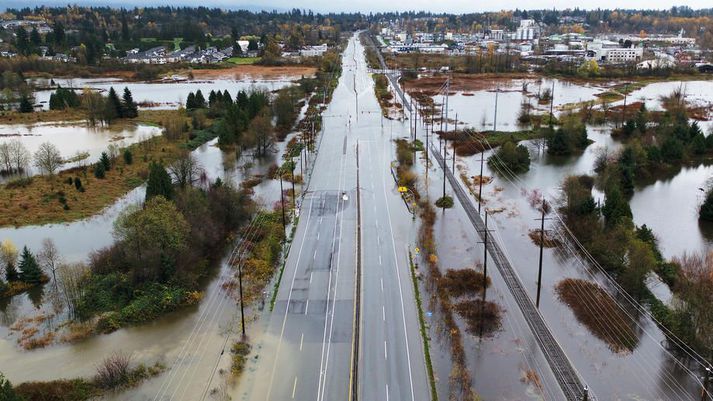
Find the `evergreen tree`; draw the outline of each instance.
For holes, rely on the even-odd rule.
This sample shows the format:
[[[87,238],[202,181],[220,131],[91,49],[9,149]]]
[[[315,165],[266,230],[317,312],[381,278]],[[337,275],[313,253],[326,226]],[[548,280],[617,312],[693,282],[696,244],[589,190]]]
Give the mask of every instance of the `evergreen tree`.
[[[223,92],[222,96],[222,100],[223,104],[228,105],[232,105],[232,98],[230,94],[227,90],[227,89]]]
[[[6,279],[8,282],[19,281],[20,277],[19,273],[16,268],[14,264],[8,264],[6,267]]]
[[[112,86],[110,89],[108,96],[107,101],[109,105],[108,107],[112,108],[114,111],[114,115],[119,118],[123,118],[125,113],[123,109],[122,104],[116,92]]]
[[[111,168],[111,161],[107,153],[103,151],[100,157],[99,164],[103,165],[105,171],[109,171]]]
[[[133,155],[130,149],[126,148],[123,153],[123,157],[125,164],[130,165],[133,163]]]
[[[689,136],[690,138],[694,138],[698,135],[703,135],[703,133],[697,121],[695,121],[690,125],[689,132]]]
[[[683,147],[682,142],[672,136],[666,139],[661,147],[661,150],[663,161],[667,163],[671,161],[675,161],[683,159]]]
[[[0,401],[22,401],[22,398],[16,394],[10,382],[6,379],[2,373],[0,373]]]
[[[50,96],[49,104],[50,110],[62,110],[68,108],[68,107],[73,108],[79,107],[81,103],[79,97],[74,90],[66,89],[59,86],[55,92]]]
[[[158,163],[152,162],[149,169],[149,174],[147,182],[146,195],[145,201],[147,201],[156,196],[162,196],[169,200],[173,199],[173,187],[171,178],[164,167]]]
[[[103,163],[99,162],[95,165],[94,172],[94,174],[96,178],[100,179],[104,179],[105,178],[106,170]]]
[[[631,210],[618,185],[610,185],[608,189],[605,193],[606,197],[605,203],[602,209],[606,224],[612,227],[624,221],[628,218],[630,219],[632,216]]]
[[[26,246],[25,246],[20,257],[19,267],[21,271],[20,275],[21,281],[30,284],[37,284],[41,283],[43,276],[42,272],[38,263],[35,257],[29,250]]]
[[[216,93],[214,90],[211,90],[209,94],[209,98],[208,103],[209,107],[211,108],[215,107],[217,102]]]
[[[701,205],[699,209],[699,219],[707,221],[713,221],[713,187],[708,189],[705,200]]]
[[[40,35],[36,27],[33,27],[33,28],[30,34],[30,41],[32,45],[36,47],[41,45],[42,44],[42,40]]]
[[[123,41],[129,41],[130,38],[128,25],[126,13],[125,11],[122,12],[121,21],[121,37]]]
[[[16,40],[15,45],[19,54],[25,55],[29,55],[29,51],[30,49],[27,31],[23,27],[19,27],[16,32]]]
[[[193,92],[190,92],[187,97],[186,104],[186,109],[188,110],[192,110],[196,108],[195,101],[195,96]]]
[[[64,42],[65,38],[65,33],[63,24],[60,22],[56,22],[53,29],[54,37],[55,44],[60,45]]]
[[[702,133],[700,133],[695,136],[694,136],[692,141],[691,143],[691,147],[694,153],[698,155],[703,155],[706,151],[706,139]]]
[[[239,109],[244,110],[246,110],[249,102],[248,97],[246,92],[241,90],[242,91],[239,91],[236,97],[236,103]]]
[[[554,133],[547,138],[547,149],[550,154],[557,155],[564,155],[569,153],[569,147],[567,141],[566,135],[562,129],[557,129]]]
[[[122,103],[122,108],[124,113],[123,117],[128,118],[134,118],[138,116],[138,108],[137,104],[133,100],[132,94],[128,88],[129,87],[125,87],[124,89]]]
[[[28,113],[33,112],[34,108],[29,96],[25,95],[24,94],[21,98],[19,107],[19,111],[22,113]]]
[[[199,88],[196,92],[195,97],[195,103],[194,108],[206,108],[206,102],[204,97],[200,89]]]
[[[81,180],[79,177],[77,177],[74,179],[74,183],[76,190],[81,191],[82,191],[83,188]]]

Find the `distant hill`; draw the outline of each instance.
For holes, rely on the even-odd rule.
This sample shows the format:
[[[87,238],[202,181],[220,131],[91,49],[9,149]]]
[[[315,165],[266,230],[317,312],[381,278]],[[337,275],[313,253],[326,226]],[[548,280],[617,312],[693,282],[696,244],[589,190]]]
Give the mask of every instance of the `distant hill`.
[[[146,1],[136,0],[76,0],[72,1],[60,0],[7,0],[0,2],[0,12],[9,9],[18,9],[28,7],[33,8],[37,6],[50,6],[63,7],[69,4],[84,6],[106,6],[118,8],[122,7],[126,8],[160,6],[178,6],[195,7],[198,5],[195,1],[187,0],[150,0]],[[215,7],[234,10],[246,10],[254,12],[269,11],[275,10],[279,12],[287,11],[288,9],[266,5],[226,3],[220,0],[216,1],[207,0],[199,4],[208,7]]]

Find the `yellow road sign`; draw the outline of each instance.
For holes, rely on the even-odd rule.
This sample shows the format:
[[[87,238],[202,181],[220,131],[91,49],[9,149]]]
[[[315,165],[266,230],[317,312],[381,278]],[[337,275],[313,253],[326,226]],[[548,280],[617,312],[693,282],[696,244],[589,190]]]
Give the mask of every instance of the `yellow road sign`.
[[[408,188],[403,186],[399,186],[398,189],[398,190],[400,193],[404,193],[408,191]]]

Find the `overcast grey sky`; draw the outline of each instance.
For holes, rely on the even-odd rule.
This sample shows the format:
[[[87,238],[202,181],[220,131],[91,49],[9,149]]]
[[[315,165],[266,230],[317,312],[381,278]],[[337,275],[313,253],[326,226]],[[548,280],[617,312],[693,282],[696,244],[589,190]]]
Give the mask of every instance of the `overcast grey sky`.
[[[289,9],[293,8],[308,9],[321,12],[335,11],[358,12],[405,11],[420,11],[447,12],[457,14],[481,11],[497,11],[501,10],[554,8],[561,9],[578,7],[588,9],[599,8],[656,9],[668,9],[673,6],[685,5],[694,8],[713,8],[713,0],[548,0],[372,0],[0,0],[0,9],[30,6],[41,4],[64,5],[68,4],[121,6],[132,7],[138,5],[167,5],[196,6],[201,5],[237,9],[242,7],[250,9]]]
[[[476,11],[524,8],[528,9],[555,8],[561,9],[577,7],[590,9],[599,7],[604,8],[650,8],[667,9],[674,5],[686,5],[693,8],[713,8],[713,1],[709,0],[599,0],[531,0],[527,1],[517,0],[379,0],[266,0],[251,3],[282,8],[308,8],[321,11],[358,11],[367,12],[371,11],[414,10],[426,10],[440,12],[462,13]],[[227,1],[223,4],[235,5],[235,1]],[[222,2],[226,0],[213,0]]]

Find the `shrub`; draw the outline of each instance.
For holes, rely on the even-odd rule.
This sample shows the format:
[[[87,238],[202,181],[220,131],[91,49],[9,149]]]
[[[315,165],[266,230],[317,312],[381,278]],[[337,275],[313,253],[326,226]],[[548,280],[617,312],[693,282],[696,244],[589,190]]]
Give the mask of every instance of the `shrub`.
[[[454,202],[452,197],[448,196],[444,196],[444,197],[439,198],[435,203],[436,206],[440,208],[451,208],[454,206]]]
[[[71,380],[57,380],[46,382],[28,382],[20,384],[16,388],[17,394],[25,401],[83,401],[88,400],[98,395],[97,389],[89,382],[83,379],[75,379]]]
[[[247,355],[250,353],[251,348],[250,344],[241,341],[234,343],[231,349],[232,358],[231,373],[236,376],[240,375],[244,369],[245,364]]]
[[[5,185],[6,189],[12,189],[23,188],[28,186],[33,182],[33,178],[31,177],[22,177],[10,181]]]
[[[113,389],[119,387],[128,383],[130,370],[130,356],[120,353],[115,353],[104,359],[97,367],[97,374],[95,377],[95,382],[98,387],[106,389]]]
[[[471,295],[479,293],[482,290],[485,278],[485,283],[486,287],[489,287],[491,282],[489,278],[484,277],[483,273],[469,268],[457,270],[453,269],[449,269],[441,280],[443,285],[452,297],[457,297],[465,295]]]
[[[74,184],[76,189],[77,190],[81,192],[82,192],[83,188],[83,186],[80,178],[78,177],[77,176],[74,180]]]
[[[103,163],[97,163],[95,166],[94,170],[94,174],[96,178],[100,179],[104,179],[106,173],[105,168]]]
[[[126,148],[123,153],[123,157],[125,164],[130,165],[133,163],[133,155],[130,149]]]

